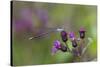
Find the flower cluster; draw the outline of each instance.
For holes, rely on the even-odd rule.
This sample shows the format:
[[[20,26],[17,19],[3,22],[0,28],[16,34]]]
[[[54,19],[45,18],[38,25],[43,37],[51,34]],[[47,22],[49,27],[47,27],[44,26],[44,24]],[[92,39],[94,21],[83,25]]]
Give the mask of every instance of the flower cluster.
[[[81,52],[78,50],[79,46],[79,42],[78,44],[79,40],[81,43],[82,41],[85,37],[85,32],[84,28],[80,28],[79,33],[79,38],[75,38],[77,37],[75,36],[74,32],[71,32],[61,31],[61,38],[64,43],[63,45],[59,40],[54,41],[54,43],[52,49],[52,55],[53,55],[59,50],[63,52],[68,52],[72,53],[72,54],[77,56],[81,55]],[[72,49],[69,47],[67,41],[69,40],[72,44],[73,49]]]

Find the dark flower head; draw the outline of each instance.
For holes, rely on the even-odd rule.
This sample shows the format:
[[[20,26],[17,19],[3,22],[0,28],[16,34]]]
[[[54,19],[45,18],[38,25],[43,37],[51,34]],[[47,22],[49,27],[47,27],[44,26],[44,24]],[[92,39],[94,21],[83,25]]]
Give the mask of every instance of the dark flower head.
[[[60,50],[64,52],[68,51],[67,50],[67,47],[63,45],[62,44]]]
[[[69,35],[69,37],[72,41],[75,40],[75,36],[73,32],[70,32]]]
[[[75,47],[77,47],[77,43],[74,39],[72,42],[72,46]]]
[[[83,29],[85,28],[80,28],[79,32],[81,40],[82,39],[86,38],[85,37],[85,32],[87,32]]]
[[[63,42],[66,42],[68,40],[67,33],[65,31],[61,31],[61,35]]]

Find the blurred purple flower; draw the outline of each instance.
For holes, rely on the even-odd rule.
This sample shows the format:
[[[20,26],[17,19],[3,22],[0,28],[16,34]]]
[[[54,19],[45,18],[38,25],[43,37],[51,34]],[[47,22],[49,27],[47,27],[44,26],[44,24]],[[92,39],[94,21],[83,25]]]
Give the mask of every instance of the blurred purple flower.
[[[59,50],[53,46],[52,49],[52,55],[53,55]]]
[[[33,23],[32,18],[32,11],[28,8],[23,8],[25,9],[20,9],[19,12],[20,16],[19,19],[15,19],[15,21],[13,18],[13,21],[14,31],[19,32],[27,31],[31,31],[32,33],[33,27],[32,21]]]
[[[48,13],[46,9],[36,9],[35,12],[38,17],[42,23],[44,27],[47,23],[48,21]]]
[[[70,32],[69,35],[69,37],[72,41],[76,39],[75,38],[74,32]]]
[[[33,16],[32,12],[32,9],[27,8],[24,8],[19,10],[21,12],[19,12],[21,19],[28,21],[31,21],[31,23],[33,19],[32,14]]]
[[[48,13],[46,9],[40,8],[36,8],[35,7],[34,12],[37,18],[40,22],[39,23],[39,28],[40,28],[38,32],[38,34],[46,33],[45,32],[46,30],[44,29],[46,29],[48,25],[47,26],[48,20]]]
[[[14,22],[14,28],[16,32],[28,31],[32,31],[33,29],[32,23],[28,21],[20,20],[18,20]]]

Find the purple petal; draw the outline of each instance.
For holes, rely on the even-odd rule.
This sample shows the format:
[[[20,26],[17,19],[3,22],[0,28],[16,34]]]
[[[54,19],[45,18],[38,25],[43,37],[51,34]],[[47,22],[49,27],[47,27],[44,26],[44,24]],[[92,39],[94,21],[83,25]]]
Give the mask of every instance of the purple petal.
[[[61,46],[60,41],[56,40],[55,42],[54,40],[54,46],[59,49]]]
[[[52,49],[52,55],[53,55],[59,50],[53,46]]]
[[[69,35],[69,39],[70,37],[72,41],[73,40],[75,39],[75,36],[73,32],[70,32]]]
[[[82,26],[79,31],[80,32],[85,32],[85,30]]]
[[[64,31],[62,31],[61,34],[63,36],[67,36],[67,33]]]

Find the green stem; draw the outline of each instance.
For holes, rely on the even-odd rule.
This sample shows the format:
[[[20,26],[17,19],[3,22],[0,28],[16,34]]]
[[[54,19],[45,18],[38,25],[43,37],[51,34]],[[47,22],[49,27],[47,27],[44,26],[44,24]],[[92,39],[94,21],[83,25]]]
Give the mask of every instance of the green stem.
[[[65,41],[66,46],[68,49],[68,51],[72,53],[72,52],[69,47],[67,43]]]

